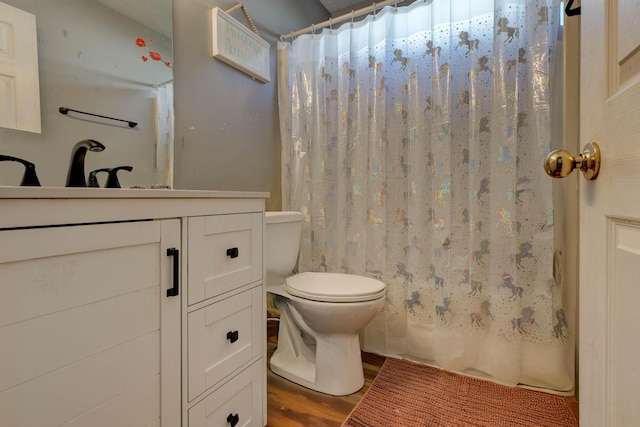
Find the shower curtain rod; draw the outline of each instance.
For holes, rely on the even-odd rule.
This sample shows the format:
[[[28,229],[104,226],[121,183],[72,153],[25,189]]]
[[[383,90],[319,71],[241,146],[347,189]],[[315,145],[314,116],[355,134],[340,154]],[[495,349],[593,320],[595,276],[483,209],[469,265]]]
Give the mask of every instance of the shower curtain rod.
[[[286,39],[292,39],[299,35],[315,31],[316,29],[320,29],[355,18],[375,11],[391,4],[398,5],[396,4],[403,1],[401,0],[386,0],[379,3],[375,2],[370,6],[359,9],[339,16],[335,18],[330,18],[330,19],[290,33],[280,35],[280,39],[283,41]]]

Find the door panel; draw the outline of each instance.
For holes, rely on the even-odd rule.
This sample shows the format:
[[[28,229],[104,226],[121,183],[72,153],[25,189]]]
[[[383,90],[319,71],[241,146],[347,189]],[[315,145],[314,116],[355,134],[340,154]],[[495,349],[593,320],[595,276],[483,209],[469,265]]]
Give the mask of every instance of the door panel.
[[[637,343],[640,332],[640,320],[637,307],[640,300],[640,231],[640,194],[637,190],[640,183],[640,60],[640,10],[636,0],[583,0],[581,22],[581,114],[580,146],[595,140],[602,150],[602,162],[599,177],[593,181],[580,180],[580,213],[579,310],[580,314],[579,357],[579,382],[580,422],[582,426],[614,426],[619,427],[637,425],[638,419],[637,397],[640,392],[640,370],[633,357],[638,351]]]
[[[611,269],[610,282],[608,288],[609,314],[607,335],[610,352],[607,377],[609,381],[609,405],[611,415],[609,419],[611,425],[620,426],[629,425],[630,419],[637,423],[640,418],[640,408],[637,394],[632,395],[628,392],[636,390],[640,381],[640,369],[628,369],[635,366],[640,352],[640,318],[637,305],[640,301],[640,223],[610,220],[609,229],[611,256],[609,263]]]
[[[640,44],[640,34],[637,30],[640,26],[640,9],[637,2],[624,1],[620,2],[612,2],[612,8],[617,7],[618,10],[616,14],[614,8],[611,12],[611,17],[617,21],[610,24],[613,31],[617,26],[616,38],[612,48],[614,49],[615,61],[613,61],[614,73],[619,74],[619,83],[623,84],[636,75],[640,69],[640,53],[637,48]]]

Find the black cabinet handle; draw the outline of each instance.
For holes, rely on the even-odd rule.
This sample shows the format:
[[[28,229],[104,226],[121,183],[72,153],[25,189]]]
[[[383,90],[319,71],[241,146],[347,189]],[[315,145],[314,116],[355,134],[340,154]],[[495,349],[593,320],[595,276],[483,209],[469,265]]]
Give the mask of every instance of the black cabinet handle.
[[[228,251],[226,253],[228,257],[233,258],[237,258],[239,255],[239,251],[237,247],[232,248],[226,250]]]
[[[229,331],[226,336],[230,343],[233,343],[237,341],[239,337],[239,333],[236,329],[236,331]]]
[[[227,422],[229,423],[231,427],[234,427],[238,424],[239,420],[239,416],[236,412],[236,414],[229,414],[227,418]]]
[[[179,250],[175,248],[167,248],[167,256],[173,256],[173,287],[167,290],[167,297],[170,297],[179,295]]]

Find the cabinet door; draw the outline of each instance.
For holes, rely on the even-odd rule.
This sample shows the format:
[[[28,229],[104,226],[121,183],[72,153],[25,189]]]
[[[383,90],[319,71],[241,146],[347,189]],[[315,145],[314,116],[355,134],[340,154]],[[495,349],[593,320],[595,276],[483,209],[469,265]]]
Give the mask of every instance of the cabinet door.
[[[0,361],[0,425],[20,427],[69,426],[180,426],[180,297],[167,297],[166,289],[171,288],[173,261],[167,254],[167,247],[179,248],[180,230],[178,219],[0,231],[0,290]]]
[[[250,213],[188,218],[188,229],[189,262],[188,269],[188,301],[190,305],[221,294],[250,283],[261,280],[262,276],[262,212],[257,213]]]

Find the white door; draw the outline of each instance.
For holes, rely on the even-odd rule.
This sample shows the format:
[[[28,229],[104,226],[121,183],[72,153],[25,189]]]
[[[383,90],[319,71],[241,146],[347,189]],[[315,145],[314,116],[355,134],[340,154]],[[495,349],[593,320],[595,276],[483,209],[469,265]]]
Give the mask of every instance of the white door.
[[[4,3],[0,3],[0,127],[15,129],[39,133],[41,132],[38,63],[37,50],[36,17],[32,14],[28,13]]]
[[[582,426],[638,426],[640,422],[640,246],[640,3],[636,0],[582,0],[581,37],[581,89],[580,146],[592,140],[598,142],[602,151],[602,162],[599,176],[593,181],[580,180],[580,194],[579,373],[580,422]]]

